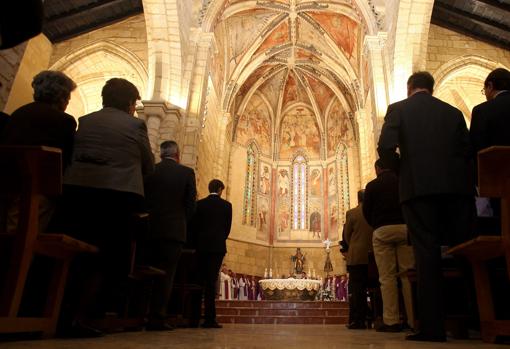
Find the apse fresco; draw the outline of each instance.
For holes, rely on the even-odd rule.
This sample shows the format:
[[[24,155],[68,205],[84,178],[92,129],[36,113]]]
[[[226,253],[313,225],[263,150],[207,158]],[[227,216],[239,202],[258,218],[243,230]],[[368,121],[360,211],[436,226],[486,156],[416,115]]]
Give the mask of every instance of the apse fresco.
[[[269,66],[264,66],[260,67],[251,74],[248,79],[244,82],[243,86],[239,89],[239,95],[243,96],[247,95],[246,94],[252,87],[263,75],[265,73],[272,68]]]
[[[309,233],[308,235],[310,240],[318,240],[322,241],[323,235],[323,230],[322,207],[322,200],[311,200],[309,207],[308,226]]]
[[[280,94],[280,88],[281,82],[287,72],[284,68],[281,72],[275,74],[272,78],[268,80],[262,85],[260,89],[271,105],[273,111],[277,109],[278,103],[278,98]]]
[[[329,232],[329,236],[330,240],[334,241],[338,241],[339,218],[338,201],[337,175],[336,171],[336,167],[334,161],[327,166],[328,179],[327,183],[328,189],[328,214]]]
[[[359,34],[358,23],[346,16],[338,14],[322,12],[320,13],[316,13],[310,12],[309,15],[317,21],[327,32],[331,36],[333,40],[345,53],[348,58],[354,67],[357,60],[358,38]]]
[[[262,53],[264,53],[273,47],[289,42],[289,28],[288,21],[286,18],[283,22],[278,25],[264,41],[260,46],[256,52],[255,55]]]
[[[243,114],[239,119],[236,130],[236,141],[238,144],[246,146],[249,141],[254,140],[263,154],[269,155],[271,152],[271,140],[270,136],[271,132],[269,113],[267,106],[259,96],[253,96]]]
[[[332,107],[327,120],[327,139],[328,157],[334,155],[336,150],[338,146],[341,142],[346,143],[350,143],[353,139],[353,135],[349,120],[348,115],[343,108],[339,102],[337,101]]]
[[[211,69],[211,73],[214,87],[218,96],[221,96],[223,87],[224,80],[225,68],[224,45],[223,36],[217,34],[221,34],[221,30],[219,28],[215,34],[216,39],[217,37],[216,44],[218,48],[217,53],[212,56],[212,62],[211,62],[213,69]]]
[[[270,193],[271,187],[271,166],[268,164],[262,162],[260,163],[259,182],[259,193],[262,194],[267,195]]]
[[[270,212],[270,208],[269,199],[265,196],[259,195],[257,202],[257,209],[256,232],[256,239],[258,240],[267,241],[269,236]]]
[[[326,40],[323,35],[319,32],[310,24],[301,18],[296,19],[297,25],[297,29],[298,43],[301,43],[307,46],[312,45],[317,49],[322,52],[331,52],[331,47],[327,44]]]
[[[286,84],[282,103],[283,108],[284,110],[285,106],[293,102],[297,102],[298,100],[298,88],[302,88],[302,86],[298,87],[297,82],[293,74],[289,73]]]
[[[314,167],[310,168],[310,181],[309,179],[310,187],[310,196],[315,197],[322,197],[322,168],[318,167]]]
[[[246,53],[248,49],[254,42],[268,21],[272,18],[276,16],[276,14],[258,10],[252,10],[248,11],[245,11],[227,19],[227,28],[235,28],[235,30],[228,30],[228,34],[230,46],[231,56],[234,61],[234,64],[238,64],[242,57],[242,55]]]
[[[316,79],[311,77],[307,77],[308,82],[310,86],[315,99],[323,116],[325,114],[327,106],[331,103],[332,98],[334,98],[334,94],[332,90],[323,83]]]
[[[320,152],[320,139],[319,132],[314,114],[307,108],[301,107],[297,107],[290,110],[284,117],[281,125],[280,150],[280,159],[290,159],[299,150],[303,150],[309,158],[319,158]]]

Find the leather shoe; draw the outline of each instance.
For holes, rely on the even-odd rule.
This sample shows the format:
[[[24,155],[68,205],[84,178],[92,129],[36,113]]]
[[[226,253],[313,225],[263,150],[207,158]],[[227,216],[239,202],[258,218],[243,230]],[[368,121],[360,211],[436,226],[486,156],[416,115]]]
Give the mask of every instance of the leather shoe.
[[[413,334],[407,335],[405,339],[411,341],[416,341],[435,342],[446,342],[446,336],[444,335],[429,335],[419,332]]]
[[[148,331],[170,331],[174,330],[174,327],[171,325],[165,322],[158,322],[150,323],[150,322],[146,325],[145,329]]]
[[[367,329],[366,324],[363,323],[353,322],[345,326],[349,329]]]
[[[399,324],[387,325],[383,323],[376,329],[376,332],[389,332],[394,333],[403,331],[402,330],[402,326]]]
[[[223,326],[216,322],[206,322],[201,325],[202,328],[223,328]]]

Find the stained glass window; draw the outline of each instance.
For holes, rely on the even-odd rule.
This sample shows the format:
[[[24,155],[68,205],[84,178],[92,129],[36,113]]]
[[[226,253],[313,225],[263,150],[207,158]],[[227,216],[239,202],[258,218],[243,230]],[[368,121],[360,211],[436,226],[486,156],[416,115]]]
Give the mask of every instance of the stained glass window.
[[[292,227],[296,230],[300,229],[302,230],[306,229],[307,205],[307,168],[306,159],[302,155],[298,155],[294,160],[293,165],[293,171],[292,186],[293,190],[292,195],[292,210],[293,216]]]
[[[244,210],[243,211],[243,224],[254,226],[256,222],[255,218],[256,196],[256,184],[257,168],[258,152],[253,144],[248,147],[247,154],[247,168],[245,180]]]
[[[340,210],[339,214],[342,221],[345,221],[345,215],[346,211],[350,209],[350,190],[349,183],[348,164],[349,166],[347,146],[341,145],[338,150],[337,157],[337,168],[338,178],[339,192]]]

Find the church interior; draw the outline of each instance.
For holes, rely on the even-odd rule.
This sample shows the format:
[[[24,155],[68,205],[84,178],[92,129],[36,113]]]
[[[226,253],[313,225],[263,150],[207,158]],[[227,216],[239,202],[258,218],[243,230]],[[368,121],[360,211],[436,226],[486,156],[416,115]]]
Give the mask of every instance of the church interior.
[[[181,163],[195,170],[198,200],[207,196],[209,180],[216,178],[225,183],[224,198],[232,203],[232,226],[223,263],[235,273],[260,278],[286,278],[294,273],[296,248],[305,254],[304,272],[318,281],[347,274],[345,259],[339,251],[347,211],[357,205],[357,192],[376,176],[373,165],[377,158],[377,144],[388,105],[407,97],[406,80],[415,71],[429,71],[435,79],[434,96],[460,109],[469,128],[472,108],[486,100],[480,91],[488,74],[496,68],[510,68],[510,2],[503,0],[176,0],[44,0],[44,24],[40,34],[9,49],[0,50],[0,110],[8,114],[32,100],[31,79],[42,70],[62,71],[77,84],[66,111],[79,123],[81,116],[101,109],[101,89],[106,81],[117,76],[131,81],[142,94],[134,115],[146,122],[151,149],[158,162],[162,141],[175,140],[181,151]],[[228,324],[220,331],[181,329],[167,333],[121,333],[98,339],[0,342],[4,348],[107,348],[111,347],[138,348],[258,348],[262,347],[429,348],[425,345],[404,343],[401,335],[346,331],[343,325]],[[455,340],[455,348],[493,348],[492,344],[483,344],[479,338]]]

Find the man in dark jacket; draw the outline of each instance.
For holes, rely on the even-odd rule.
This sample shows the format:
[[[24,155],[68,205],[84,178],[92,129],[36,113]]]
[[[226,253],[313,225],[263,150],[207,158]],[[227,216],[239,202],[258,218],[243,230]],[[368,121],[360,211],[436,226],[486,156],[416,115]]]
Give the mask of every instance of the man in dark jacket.
[[[187,224],[193,215],[195,209],[196,191],[195,175],[193,169],[179,164],[179,149],[177,143],[173,141],[165,141],[160,145],[162,161],[156,165],[155,172],[147,177],[145,184],[145,191],[147,207],[149,212],[149,233],[147,251],[148,261],[151,265],[163,269],[166,273],[166,277],[162,278],[155,283],[152,296],[147,330],[171,330],[171,326],[165,322],[167,308],[172,288],[174,276],[184,243],[187,238]]]
[[[205,311],[205,320],[201,327],[210,328],[220,328],[223,327],[216,322],[216,314],[215,305],[216,287],[219,271],[226,251],[226,241],[230,233],[232,218],[232,204],[220,197],[225,187],[223,183],[218,179],[214,179],[208,184],[210,194],[208,197],[198,201],[195,215],[193,219],[193,229],[195,236],[195,240],[199,270],[200,281],[203,287]],[[190,323],[192,327],[198,326],[201,306],[202,292],[194,296],[193,303],[193,311],[192,318]]]
[[[366,187],[363,208],[363,214],[368,223],[375,229],[373,235],[373,250],[379,274],[383,304],[383,324],[375,330],[382,332],[400,332],[402,328],[400,321],[399,302],[397,282],[397,273],[414,268],[414,257],[412,249],[408,242],[406,225],[405,225],[399,201],[398,184],[398,178],[393,170],[385,169],[381,159],[374,162],[377,178],[368,183]],[[413,320],[411,287],[408,279],[402,279],[402,288],[409,325],[413,325]]]
[[[430,341],[446,341],[445,335],[441,283],[441,253],[440,246],[445,243],[456,244],[470,232],[474,206],[472,168],[468,130],[462,113],[452,106],[432,96],[434,79],[428,72],[416,72],[407,81],[408,99],[389,105],[378,144],[378,151],[386,166],[392,163],[399,174],[399,189],[404,218],[408,227],[416,261],[418,290],[419,332],[408,336],[407,340]],[[398,146],[400,155],[396,150]]]
[[[487,101],[474,107],[472,114],[470,133],[471,141],[475,152],[494,145],[510,145],[510,71],[502,68],[499,68],[492,71],[487,77],[484,84],[483,92],[487,99]]]

